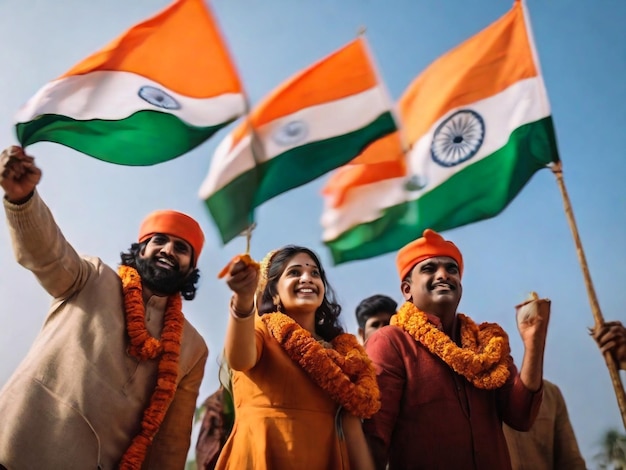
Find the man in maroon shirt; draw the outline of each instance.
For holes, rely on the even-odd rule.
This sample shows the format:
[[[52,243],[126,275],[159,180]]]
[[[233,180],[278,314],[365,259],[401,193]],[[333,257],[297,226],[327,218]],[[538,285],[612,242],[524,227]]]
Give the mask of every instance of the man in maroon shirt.
[[[517,430],[529,430],[541,404],[543,356],[550,311],[549,300],[537,300],[532,315],[517,322],[524,347],[524,359],[519,373],[511,358],[507,334],[495,323],[476,324],[468,317],[456,311],[462,292],[463,259],[457,247],[432,230],[425,230],[424,236],[402,248],[396,256],[402,292],[406,301],[392,319],[392,326],[378,330],[367,340],[366,349],[375,366],[382,399],[382,407],[378,413],[363,424],[378,469],[404,469],[511,469],[510,459],[502,429],[502,421]]]

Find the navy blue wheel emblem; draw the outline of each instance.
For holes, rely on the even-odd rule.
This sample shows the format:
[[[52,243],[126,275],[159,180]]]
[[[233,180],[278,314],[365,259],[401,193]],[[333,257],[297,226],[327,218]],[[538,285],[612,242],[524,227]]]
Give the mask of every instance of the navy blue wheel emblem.
[[[299,120],[295,120],[289,122],[281,127],[274,133],[272,137],[275,143],[282,146],[292,146],[304,141],[308,134],[308,125],[303,121]]]
[[[431,157],[437,163],[445,167],[452,167],[468,160],[474,156],[480,148],[484,140],[485,132],[485,127],[483,118],[477,113],[471,110],[460,110],[450,116],[439,125],[435,131],[431,145]]]
[[[147,85],[140,88],[138,94],[142,99],[155,106],[170,110],[180,109],[181,107],[177,100],[164,91],[154,86]]]

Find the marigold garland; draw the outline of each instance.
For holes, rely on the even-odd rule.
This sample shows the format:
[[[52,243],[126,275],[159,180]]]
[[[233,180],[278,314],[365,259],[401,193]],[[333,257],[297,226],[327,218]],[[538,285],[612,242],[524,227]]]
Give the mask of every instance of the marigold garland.
[[[370,418],[380,407],[380,395],[373,366],[364,349],[352,334],[339,334],[331,343],[334,349],[326,349],[305,329],[289,316],[278,312],[274,312],[261,317],[271,335],[276,339],[291,359],[296,363],[312,378],[315,383],[328,393],[333,400],[340,404],[352,414],[361,418]]]
[[[145,308],[143,303],[141,278],[134,268],[127,266],[120,266],[118,273],[122,281],[127,331],[130,338],[129,354],[142,361],[159,357],[157,384],[151,397],[149,405],[144,412],[140,431],[133,440],[120,461],[119,468],[123,470],[132,470],[141,468],[148,449],[161,425],[175,394],[177,384],[178,366],[184,322],[182,311],[182,300],[180,294],[170,296],[167,301],[160,341],[151,336],[145,325]]]
[[[410,302],[406,302],[391,319],[391,324],[398,326],[406,331],[431,352],[439,357],[456,372],[466,378],[478,388],[490,390],[498,388],[504,385],[510,374],[509,368],[513,361],[510,352],[510,347],[507,334],[500,326],[494,323],[483,323],[478,325],[470,318],[462,313],[457,315],[460,322],[461,340],[461,347],[454,343],[450,337],[429,321],[427,315]]]

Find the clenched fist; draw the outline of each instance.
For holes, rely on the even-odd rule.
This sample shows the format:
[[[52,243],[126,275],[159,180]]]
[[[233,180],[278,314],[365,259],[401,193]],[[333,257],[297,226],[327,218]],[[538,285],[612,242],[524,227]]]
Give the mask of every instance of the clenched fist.
[[[3,151],[0,157],[0,185],[4,190],[6,199],[14,203],[21,203],[30,196],[41,179],[42,173],[40,168],[36,166],[33,157],[26,155],[21,147],[15,146],[11,146]]]

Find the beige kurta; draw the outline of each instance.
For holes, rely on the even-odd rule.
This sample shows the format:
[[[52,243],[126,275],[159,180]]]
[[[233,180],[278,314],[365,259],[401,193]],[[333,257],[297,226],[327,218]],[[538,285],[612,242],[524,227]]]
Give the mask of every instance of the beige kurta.
[[[139,430],[143,412],[147,406],[155,386],[158,360],[140,362],[126,353],[128,344],[125,326],[121,282],[116,272],[99,259],[79,256],[63,237],[47,207],[36,193],[27,203],[19,206],[4,202],[8,225],[17,261],[35,274],[41,284],[54,298],[42,328],[26,357],[0,392],[0,463],[11,470],[52,469],[113,469]],[[176,394],[150,450],[144,468],[179,470],[183,468],[190,441],[193,414],[208,352],[205,341],[185,319]],[[167,299],[154,296],[145,308],[149,331],[158,336]],[[25,315],[33,312],[6,312],[10,315]]]
[[[560,390],[556,385],[544,379],[543,384],[543,400],[536,421],[528,432],[518,432],[504,424],[503,428],[509,450],[513,470],[586,470],[585,461],[581,455],[573,429],[570,422],[565,402]]]

